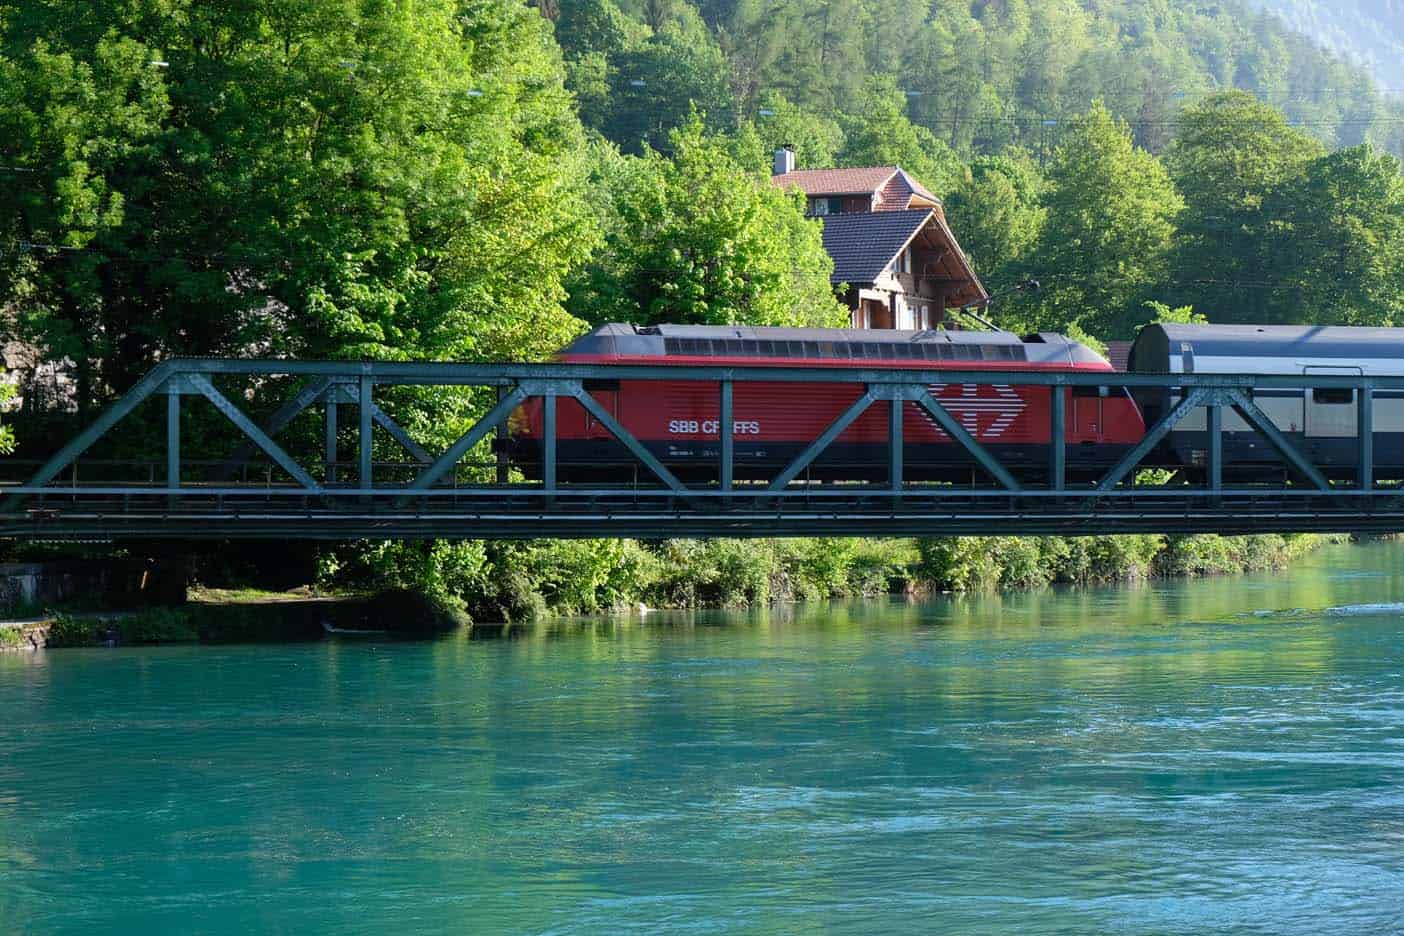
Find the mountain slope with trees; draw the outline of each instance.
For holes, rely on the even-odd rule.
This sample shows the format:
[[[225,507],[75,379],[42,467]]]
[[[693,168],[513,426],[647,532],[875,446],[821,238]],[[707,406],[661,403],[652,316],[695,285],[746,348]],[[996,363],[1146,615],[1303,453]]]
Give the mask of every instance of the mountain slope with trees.
[[[1329,4],[1317,0],[1252,0],[1255,6],[1275,13],[1285,24],[1345,58],[1360,62],[1368,67],[1384,87],[1404,90],[1404,4],[1397,0],[1333,0]]]
[[[763,132],[778,99],[844,128],[851,140],[836,153],[844,163],[861,161],[853,137],[863,138],[877,89],[886,87],[910,120],[918,142],[930,150],[928,135],[963,154],[995,152],[1012,144],[1045,154],[1095,98],[1132,127],[1137,144],[1156,153],[1172,139],[1179,110],[1213,92],[1236,88],[1249,91],[1332,147],[1371,141],[1403,152],[1396,125],[1399,115],[1380,97],[1366,71],[1324,51],[1308,36],[1290,29],[1274,16],[1233,2],[1138,0],[1111,5],[1067,0],[914,3],[904,0],[805,0],[784,4],[733,0],[552,0],[541,9],[555,24],[573,86],[582,95],[584,122],[631,152],[644,143],[659,147],[697,101],[717,129],[754,121]]]

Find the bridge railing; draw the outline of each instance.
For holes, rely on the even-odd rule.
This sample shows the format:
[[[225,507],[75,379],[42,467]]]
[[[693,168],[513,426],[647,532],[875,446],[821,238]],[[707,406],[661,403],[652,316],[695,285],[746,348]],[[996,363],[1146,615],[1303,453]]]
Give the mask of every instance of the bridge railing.
[[[1100,517],[1206,517],[1232,510],[1262,519],[1271,505],[1276,529],[1290,516],[1335,517],[1338,525],[1389,515],[1397,501],[1395,484],[1381,485],[1375,476],[1375,393],[1404,390],[1404,378],[1344,374],[1258,375],[1031,372],[876,367],[812,368],[547,364],[478,364],[195,359],[163,362],[21,482],[0,487],[0,535],[35,535],[31,530],[62,528],[59,517],[122,529],[126,520],[239,523],[251,505],[326,524],[327,531],[393,518],[397,530],[470,517],[540,515],[548,520],[512,527],[526,531],[569,516],[695,515],[724,533],[727,516],[744,522],[823,514],[881,518],[894,530],[898,515],[947,519],[950,530],[960,509],[988,520],[1043,517],[1056,526]],[[1007,464],[957,416],[941,387],[1151,388],[1166,392],[1167,408],[1128,451],[1093,478],[1069,479],[1066,393],[1049,393],[1047,464],[1034,473]],[[637,437],[586,388],[597,380],[702,382],[716,392],[716,472],[702,480],[680,478],[662,454]],[[736,478],[735,389],[755,382],[850,385],[857,396],[772,477]],[[1253,399],[1256,391],[1352,390],[1356,414],[1353,479],[1333,481],[1296,439],[1273,423]],[[474,387],[495,389],[497,400],[447,447],[435,452],[396,421],[385,392],[395,387]],[[583,408],[633,458],[633,475],[623,484],[561,480],[557,404],[563,398]],[[873,408],[887,409],[885,481],[807,484],[807,472],[848,428]],[[970,460],[969,485],[908,478],[902,414],[908,406],[921,410]],[[1277,484],[1224,484],[1223,410],[1234,411],[1282,462],[1285,480]],[[94,445],[122,425],[142,403],[165,398],[164,451],[155,459],[79,461]],[[1204,412],[1205,450],[1192,479],[1157,485],[1138,484],[1138,472],[1171,432],[1197,411]],[[510,414],[529,401],[540,400],[539,481],[514,483],[503,451],[473,458],[491,438],[503,439]],[[186,459],[181,414],[197,401],[212,408],[244,441],[222,459]],[[323,423],[320,458],[283,446],[277,436],[309,411]],[[217,380],[243,380],[254,394],[277,389],[288,394],[259,421],[246,413],[247,397],[219,390]],[[377,432],[405,453],[401,462],[374,458]],[[355,459],[341,458],[344,437],[353,439]],[[341,421],[348,409],[356,419],[348,428]],[[1200,519],[1187,528],[1214,526]]]

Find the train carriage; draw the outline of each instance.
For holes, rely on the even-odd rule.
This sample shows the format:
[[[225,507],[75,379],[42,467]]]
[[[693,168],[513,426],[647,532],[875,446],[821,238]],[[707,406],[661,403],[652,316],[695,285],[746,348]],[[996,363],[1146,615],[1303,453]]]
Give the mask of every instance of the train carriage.
[[[1404,329],[1334,326],[1202,325],[1156,324],[1143,327],[1131,351],[1130,371],[1140,373],[1404,376]],[[1358,403],[1355,390],[1331,388],[1255,390],[1254,402],[1291,442],[1328,477],[1345,481],[1354,478],[1358,459]],[[1235,412],[1225,408],[1222,425],[1224,478],[1247,481],[1280,479],[1285,468],[1273,448]],[[1375,475],[1379,477],[1404,478],[1404,391],[1375,391],[1373,413]],[[1195,409],[1169,434],[1155,460],[1194,468],[1204,464],[1208,446],[1206,417],[1203,409]],[[1164,389],[1136,391],[1148,424],[1153,424],[1179,398]]]
[[[1106,360],[1085,346],[1053,333],[1022,338],[1006,332],[873,330],[614,324],[597,328],[562,350],[557,358],[565,363],[835,368],[919,368],[935,370],[1111,372]],[[714,381],[595,379],[585,389],[675,474],[689,480],[716,480],[719,468],[719,387]],[[735,385],[733,405],[734,462],[736,478],[772,479],[863,392],[857,386],[825,383],[747,382]],[[937,384],[930,391],[972,435],[1022,481],[1047,479],[1051,387]],[[1071,478],[1098,476],[1141,438],[1145,428],[1138,408],[1124,388],[1112,387],[1065,388],[1067,472]],[[638,463],[608,430],[571,399],[557,402],[558,473],[563,480],[628,480]],[[872,480],[886,476],[888,416],[886,404],[875,404],[844,431],[805,473],[812,480]],[[903,415],[905,475],[910,480],[966,480],[974,469],[973,460],[920,406],[907,402]],[[537,400],[520,407],[511,420],[510,451],[528,477],[540,477],[541,403]]]

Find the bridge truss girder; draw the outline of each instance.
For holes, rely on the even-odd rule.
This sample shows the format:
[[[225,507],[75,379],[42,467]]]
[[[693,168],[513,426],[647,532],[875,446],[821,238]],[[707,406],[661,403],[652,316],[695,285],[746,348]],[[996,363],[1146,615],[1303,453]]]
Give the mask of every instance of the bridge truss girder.
[[[1319,530],[1404,530],[1404,508],[1395,486],[1381,487],[1374,480],[1373,394],[1404,379],[1339,375],[1154,375],[985,371],[554,365],[506,365],[177,360],[162,363],[23,482],[0,487],[0,536],[27,538],[98,536],[224,537],[266,535],[280,538],[787,535],[980,533]],[[715,481],[685,483],[586,389],[586,380],[705,381],[717,387],[719,450]],[[862,390],[857,398],[769,482],[740,484],[735,480],[734,386],[748,381],[852,384]],[[1024,483],[951,413],[933,387],[974,384],[1051,387],[1047,484]],[[1076,386],[1161,388],[1174,396],[1176,403],[1119,462],[1092,483],[1069,484],[1065,443],[1067,390]],[[1250,392],[1255,388],[1352,388],[1358,413],[1356,485],[1335,484],[1255,405]],[[144,401],[166,396],[165,484],[110,484],[86,471],[84,483],[55,481]],[[496,387],[498,401],[437,457],[383,409],[375,390],[395,386]],[[556,403],[563,397],[580,405],[615,438],[655,482],[625,486],[560,482]],[[863,414],[880,402],[888,404],[887,483],[809,485],[804,473]],[[500,456],[492,479],[459,484],[459,465],[490,436],[501,437],[512,412],[533,398],[542,401],[541,482],[511,484]],[[993,486],[913,483],[905,478],[902,412],[908,404],[923,409]],[[181,398],[207,400],[244,438],[202,484],[182,479]],[[1223,485],[1222,411],[1230,407],[1276,452],[1298,483],[1231,487]],[[1167,435],[1195,410],[1205,410],[1208,439],[1202,484],[1137,485],[1136,471]],[[260,425],[215,386],[220,375],[256,379],[266,386],[274,376],[305,379]],[[275,440],[302,413],[320,407],[326,424],[322,459],[301,461]],[[418,466],[409,482],[378,479],[371,447],[377,426]],[[355,478],[342,478],[338,457],[340,412],[357,408]],[[289,479],[250,484],[230,480],[259,452]]]

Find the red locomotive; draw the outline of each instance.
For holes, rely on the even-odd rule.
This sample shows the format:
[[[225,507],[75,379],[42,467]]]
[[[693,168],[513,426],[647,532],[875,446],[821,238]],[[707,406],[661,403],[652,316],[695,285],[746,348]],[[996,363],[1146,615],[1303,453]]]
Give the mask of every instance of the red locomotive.
[[[613,324],[600,327],[565,347],[557,357],[563,363],[946,369],[990,371],[1113,371],[1106,360],[1087,347],[1052,332],[1023,338],[1002,331],[920,331]],[[590,380],[585,389],[679,478],[698,480],[718,478],[720,390],[715,382]],[[748,382],[735,383],[733,404],[735,477],[764,479],[773,478],[863,393],[859,386],[829,383]],[[1018,478],[1033,481],[1047,478],[1051,387],[950,384],[930,388],[942,405]],[[1066,388],[1067,473],[1070,478],[1098,476],[1141,439],[1145,430],[1140,410],[1122,387]],[[557,404],[558,473],[562,480],[632,480],[638,461],[576,401],[562,398]],[[888,417],[886,404],[870,406],[807,470],[804,476],[816,480],[868,480],[886,477]],[[906,403],[903,418],[905,476],[913,481],[969,479],[973,463],[968,454],[917,404]],[[519,409],[512,417],[510,451],[529,478],[541,476],[542,403],[536,398]]]

